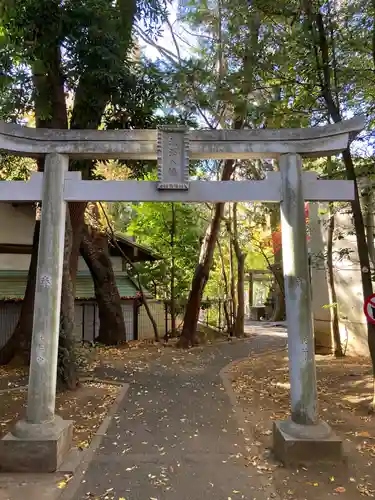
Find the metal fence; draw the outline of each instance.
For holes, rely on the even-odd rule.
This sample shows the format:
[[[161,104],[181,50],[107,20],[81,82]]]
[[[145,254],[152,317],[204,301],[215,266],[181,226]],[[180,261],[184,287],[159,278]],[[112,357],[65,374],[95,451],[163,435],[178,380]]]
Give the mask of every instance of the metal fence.
[[[199,323],[206,325],[220,331],[226,331],[228,326],[226,318],[228,317],[230,322],[233,322],[234,315],[233,306],[233,301],[228,299],[218,299],[204,298],[201,303],[201,308],[199,314]],[[164,333],[171,333],[172,327],[172,320],[171,305],[170,301],[164,301]],[[178,331],[182,326],[184,316],[187,302],[185,301],[178,301],[175,306],[176,328]]]
[[[18,302],[0,302],[0,349],[4,346],[12,335],[13,332],[17,324],[21,310],[22,304],[21,300]]]
[[[98,307],[95,301],[75,301],[75,315],[74,336],[77,341],[94,343],[99,333],[100,321]],[[143,305],[138,307],[136,302],[131,300],[122,302],[123,315],[126,327],[127,340],[145,340],[154,338],[154,332],[152,324]],[[227,315],[232,322],[234,315],[232,300],[206,298],[202,302],[199,317],[200,323],[224,332],[227,328]],[[21,302],[0,302],[0,348],[5,344],[12,334],[18,321],[22,306]],[[149,299],[148,304],[153,317],[155,319],[160,337],[171,334],[172,326],[171,302],[153,299]],[[187,301],[177,301],[175,308],[176,331],[181,330]]]

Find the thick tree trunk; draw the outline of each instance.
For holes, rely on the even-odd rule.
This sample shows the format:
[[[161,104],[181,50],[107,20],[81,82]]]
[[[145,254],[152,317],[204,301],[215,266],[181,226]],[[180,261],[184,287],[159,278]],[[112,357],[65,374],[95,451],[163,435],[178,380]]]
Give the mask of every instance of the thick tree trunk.
[[[80,253],[80,249],[83,233],[85,222],[85,212],[87,204],[80,202],[76,202],[72,203],[69,203],[69,210],[71,223],[72,233],[72,242],[70,258],[68,263],[70,271],[72,282],[72,289],[73,297],[75,297],[75,289],[76,279],[78,268],[78,264]]]
[[[34,95],[36,126],[40,128],[68,129],[68,119],[65,96],[65,79],[61,63],[60,37],[56,36],[47,47],[37,47],[36,53],[42,55],[40,60],[31,60],[30,64],[33,72]],[[106,62],[103,61],[101,68],[95,67],[96,72],[94,77],[92,67],[88,67],[80,76],[79,82],[75,95],[75,101],[70,126],[76,129],[96,129],[100,123],[104,110],[112,91],[116,87],[116,83],[106,75]],[[70,335],[71,326],[74,322],[74,292],[82,230],[84,222],[85,203],[73,203],[69,208],[71,218],[69,255],[66,255],[64,266],[64,278],[61,314],[61,322],[62,334],[59,341],[63,350],[73,351]],[[26,293],[19,322],[12,337],[0,354],[0,359],[10,361],[18,348],[28,356],[31,337],[37,260],[37,250],[39,226],[37,223],[34,234],[34,241]],[[123,27],[123,40],[124,57],[131,42],[132,27],[136,12],[136,0],[126,1],[121,0],[119,8]],[[63,377],[63,386],[74,386],[74,362],[69,368],[65,362],[59,365],[68,371]],[[76,170],[81,170],[84,178],[90,178],[92,163],[86,161],[79,165],[74,166]],[[41,23],[38,40],[43,40],[43,31]],[[103,79],[98,81],[99,68],[103,70]],[[43,168],[42,162],[38,162],[39,171]],[[73,360],[73,356],[65,356],[66,360]]]
[[[183,328],[178,346],[185,348],[198,344],[197,335],[197,327],[201,302],[205,286],[208,280],[213,261],[214,251],[219,234],[220,226],[224,211],[224,204],[220,203],[215,205],[213,217],[207,229],[201,249],[199,262],[194,275],[187,304],[185,311]],[[225,181],[230,179],[235,167],[235,163],[231,160],[227,160],[224,164],[221,180]]]
[[[115,278],[109,255],[108,246],[108,239],[107,235],[101,233],[84,225],[83,234],[80,249],[83,257],[90,271],[93,278],[96,298],[99,310],[100,326],[98,341],[106,345],[116,345],[126,342],[126,331],[122,308],[120,295],[116,285]]]
[[[69,208],[66,219],[64,250],[63,275],[62,285],[61,300],[60,326],[57,375],[57,388],[60,390],[75,390],[79,384],[75,352],[74,326],[75,322],[75,307],[73,291],[73,283],[71,278],[69,265],[73,242],[73,234],[69,211]]]
[[[329,222],[327,240],[327,263],[328,285],[331,307],[332,333],[332,339],[333,353],[336,358],[344,356],[341,343],[339,324],[339,317],[337,299],[334,277],[333,262],[333,240],[335,225],[335,218],[333,210],[333,204],[330,202],[329,217]]]

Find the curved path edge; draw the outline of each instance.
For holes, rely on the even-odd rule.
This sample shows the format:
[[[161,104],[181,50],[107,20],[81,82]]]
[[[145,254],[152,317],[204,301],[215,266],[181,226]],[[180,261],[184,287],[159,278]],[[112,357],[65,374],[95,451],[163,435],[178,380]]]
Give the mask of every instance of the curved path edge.
[[[219,375],[227,395],[234,410],[235,416],[239,424],[244,430],[244,437],[246,437],[250,440],[252,448],[257,451],[257,455],[261,454],[261,448],[255,444],[255,439],[245,413],[242,407],[238,402],[237,397],[233,389],[232,384],[233,379],[232,372],[233,367],[249,359],[249,357],[243,357],[243,358],[235,360],[230,363],[220,370]],[[266,478],[260,475],[258,478],[264,488],[264,492],[268,494],[268,499],[272,493],[272,498],[276,500],[281,500],[281,498],[275,489],[271,486],[269,484]],[[252,355],[258,358],[273,353],[282,352],[286,350],[286,347]]]
[[[93,437],[88,448],[84,452],[78,452],[82,455],[78,464],[73,473],[73,478],[70,480],[65,489],[61,490],[61,494],[57,496],[57,500],[75,500],[77,491],[81,485],[82,481],[89,466],[95,455],[96,451],[100,445],[115,415],[123,401],[126,397],[130,384],[126,383],[123,383],[118,395],[112,404],[106,416]],[[59,470],[64,472],[66,469],[66,463],[63,463]],[[74,448],[70,451],[74,453]]]

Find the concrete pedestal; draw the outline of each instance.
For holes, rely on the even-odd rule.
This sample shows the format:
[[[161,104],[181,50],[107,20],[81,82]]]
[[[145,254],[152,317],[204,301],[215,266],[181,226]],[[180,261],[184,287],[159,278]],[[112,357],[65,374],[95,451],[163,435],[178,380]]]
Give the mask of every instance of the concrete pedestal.
[[[276,456],[284,465],[294,465],[315,462],[337,462],[343,459],[342,441],[332,430],[328,424],[322,421],[313,425],[300,425],[295,423],[289,419],[289,420],[274,422],[273,431],[273,449]]]
[[[66,421],[56,416],[53,422],[40,424],[31,424],[25,421],[19,421],[16,425],[12,433],[8,433],[0,442],[0,472],[55,472],[60,466],[65,456],[71,447],[73,430],[73,421]]]

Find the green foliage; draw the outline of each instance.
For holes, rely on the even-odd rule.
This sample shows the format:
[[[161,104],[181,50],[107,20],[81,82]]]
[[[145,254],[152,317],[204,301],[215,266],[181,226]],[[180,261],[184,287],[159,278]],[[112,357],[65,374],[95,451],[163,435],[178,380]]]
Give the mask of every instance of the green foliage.
[[[105,0],[67,0],[63,2],[56,0],[5,0],[1,3],[0,32],[0,65],[2,69],[0,77],[0,116],[15,120],[26,111],[38,106],[38,117],[47,120],[57,116],[56,105],[53,96],[58,86],[63,85],[71,98],[80,86],[72,115],[73,125],[77,127],[94,126],[99,125],[103,106],[110,102],[112,94],[116,94],[119,88],[128,88],[136,83],[129,64],[132,53],[134,24],[140,20],[147,28],[150,37],[159,34],[161,19],[164,15],[165,6],[163,0],[120,0],[116,3]]]
[[[7,180],[22,180],[24,181],[29,179],[32,172],[36,170],[36,165],[35,161],[29,158],[17,157],[9,155],[0,155],[0,181]]]
[[[161,256],[162,260],[151,263],[145,263],[138,267],[146,287],[150,290],[156,290],[159,297],[171,299],[170,286],[172,267],[172,256],[174,257],[175,267],[175,299],[184,299],[188,294],[193,273],[198,260],[201,239],[203,235],[204,223],[200,217],[201,210],[199,205],[194,205],[178,203],[174,203],[175,215],[175,228],[173,232],[172,211],[172,203],[140,203],[132,207],[133,212],[131,222],[127,229],[129,233],[136,236],[137,242],[147,245]],[[174,242],[172,246],[172,235]]]

